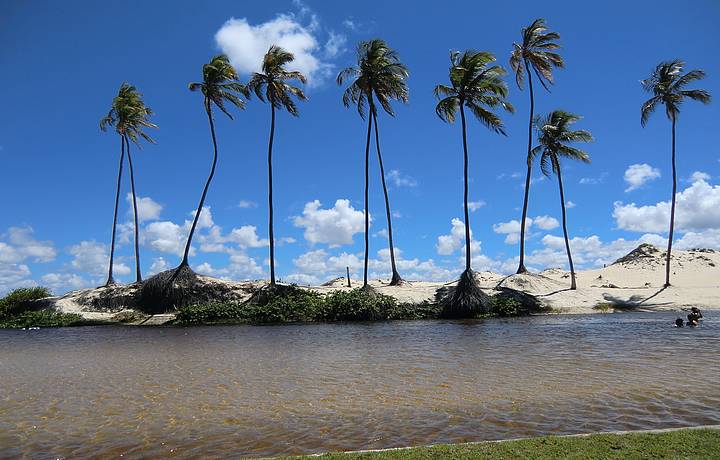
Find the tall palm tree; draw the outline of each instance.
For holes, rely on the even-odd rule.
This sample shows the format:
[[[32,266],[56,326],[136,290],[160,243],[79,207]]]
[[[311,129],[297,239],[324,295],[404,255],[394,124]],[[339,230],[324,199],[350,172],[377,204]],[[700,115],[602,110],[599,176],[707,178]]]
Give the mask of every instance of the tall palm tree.
[[[384,168],[380,147],[375,98],[387,114],[394,117],[394,111],[390,103],[393,99],[408,102],[408,90],[406,79],[409,74],[407,68],[400,62],[399,57],[382,39],[360,42],[357,51],[357,66],[346,68],[338,74],[337,82],[340,86],[347,80],[351,79],[351,83],[345,91],[343,97],[343,104],[348,108],[351,104],[356,105],[361,118],[365,118],[366,104],[369,108],[368,129],[365,152],[365,238],[364,287],[368,286],[367,277],[369,249],[368,244],[369,220],[368,197],[369,154],[371,125],[374,124],[375,138],[385,202],[388,231],[388,237],[392,275],[390,285],[400,285],[403,281],[397,269],[395,256],[389,196],[386,184]]]
[[[671,122],[672,130],[672,152],[671,156],[673,184],[672,189],[670,225],[666,258],[666,272],[665,287],[670,286],[670,265],[674,228],[677,184],[676,163],[676,124],[682,102],[688,98],[706,104],[710,102],[712,96],[704,89],[685,89],[688,84],[705,77],[705,72],[701,70],[693,70],[683,74],[684,61],[678,60],[673,60],[659,63],[648,79],[640,81],[644,90],[654,95],[641,106],[641,123],[643,127],[647,124],[650,116],[659,104],[665,105],[665,111],[668,118]]]
[[[241,110],[245,108],[245,101],[241,99],[240,95],[248,97],[249,93],[246,87],[237,81],[238,77],[236,70],[232,67],[226,55],[217,55],[207,64],[203,65],[203,82],[190,83],[188,87],[190,91],[200,91],[204,97],[203,102],[209,124],[214,149],[212,166],[204,187],[202,193],[186,243],[182,261],[175,273],[179,273],[182,268],[189,267],[188,258],[192,240],[206,197],[209,187],[214,175],[218,158],[218,150],[212,110],[214,105],[232,120],[233,118],[226,106],[228,102]]]
[[[538,134],[538,145],[531,150],[531,161],[540,154],[540,162],[542,173],[549,177],[553,173],[557,175],[560,195],[562,214],[562,221],[565,243],[571,274],[571,289],[576,290],[576,279],[570,247],[567,227],[566,210],[560,158],[564,158],[590,163],[590,156],[584,151],[566,144],[577,142],[593,142],[592,134],[586,130],[571,130],[571,125],[582,118],[580,116],[560,110],[556,110],[544,117],[536,117],[535,124]]]
[[[124,156],[126,150],[129,163],[134,215],[134,244],[136,264],[136,282],[141,282],[142,278],[140,265],[138,227],[138,216],[133,164],[130,149],[131,142],[140,147],[140,138],[152,143],[156,142],[143,131],[144,128],[157,128],[157,126],[149,121],[152,112],[144,103],[141,95],[134,86],[124,83],[120,87],[118,94],[113,100],[112,107],[106,116],[101,119],[100,124],[101,130],[106,131],[109,126],[114,126],[116,131],[121,136],[121,155],[117,183],[112,234],[108,278],[105,286],[114,284],[113,271],[114,249],[122,170]]]
[[[272,155],[275,126],[275,110],[284,108],[293,116],[299,116],[297,107],[291,96],[294,96],[300,100],[306,100],[306,96],[301,89],[289,83],[289,81],[296,80],[302,83],[306,82],[305,76],[297,71],[289,71],[284,67],[294,60],[294,55],[280,47],[272,45],[264,57],[261,72],[254,73],[248,84],[248,88],[254,92],[262,102],[270,102],[271,110],[271,123],[268,150],[268,191],[269,225],[270,265],[270,285],[274,287],[276,283],[275,272],[273,213],[273,180]]]
[[[527,73],[530,103],[530,110],[528,128],[527,156],[526,157],[527,167],[521,223],[520,254],[518,274],[527,272],[524,262],[525,248],[525,228],[527,216],[532,167],[531,154],[533,134],[534,104],[533,73],[545,89],[549,91],[548,86],[553,83],[553,67],[564,68],[563,58],[554,51],[561,46],[554,42],[561,37],[557,32],[548,32],[544,19],[538,18],[529,26],[522,29],[522,43],[513,43],[513,50],[509,59],[510,66],[515,73],[517,86],[522,90],[525,77]]]
[[[514,112],[513,106],[507,101],[508,87],[503,78],[507,73],[501,66],[492,64],[497,60],[490,52],[478,52],[469,50],[462,53],[453,50],[450,55],[451,65],[449,71],[450,86],[440,84],[435,87],[434,94],[439,101],[436,107],[436,113],[444,121],[450,123],[454,122],[458,109],[461,116],[464,159],[464,198],[465,248],[465,269],[444,312],[446,316],[456,317],[463,316],[471,316],[484,311],[484,295],[479,288],[471,267],[471,236],[469,220],[468,195],[469,182],[468,175],[469,167],[466,128],[465,106],[469,109],[477,119],[489,129],[505,136],[503,122],[493,109],[500,107],[509,112]]]

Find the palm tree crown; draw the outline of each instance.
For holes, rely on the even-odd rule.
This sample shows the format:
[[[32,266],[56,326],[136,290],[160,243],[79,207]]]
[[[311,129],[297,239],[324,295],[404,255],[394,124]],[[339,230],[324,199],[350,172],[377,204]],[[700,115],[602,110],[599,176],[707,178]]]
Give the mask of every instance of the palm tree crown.
[[[148,121],[153,112],[150,108],[146,107],[142,99],[142,96],[135,87],[127,83],[123,83],[120,88],[118,94],[113,100],[111,108],[107,115],[101,119],[100,124],[101,130],[106,131],[109,126],[114,126],[117,133],[139,146],[139,137],[140,137],[151,143],[155,142],[148,134],[143,131],[143,128],[156,128],[158,126]]]
[[[538,134],[538,145],[532,151],[533,158],[541,154],[540,164],[542,172],[547,176],[558,172],[560,167],[560,159],[563,157],[588,163],[590,162],[589,154],[582,150],[566,144],[576,142],[593,142],[592,134],[586,130],[570,130],[571,125],[583,117],[560,110],[556,110],[544,117],[536,117],[535,123]]]
[[[382,39],[360,42],[357,49],[357,66],[351,66],[338,73],[337,82],[341,86],[347,79],[352,79],[352,83],[348,86],[343,95],[343,103],[346,107],[355,104],[361,117],[364,118],[366,104],[370,104],[370,109],[375,116],[376,110],[373,100],[373,95],[389,115],[394,116],[394,110],[390,104],[390,100],[398,100],[407,103],[409,95],[406,79],[410,75],[405,65],[400,62],[397,52],[393,50]]]
[[[240,98],[238,94],[249,97],[249,91],[243,84],[237,81],[238,77],[237,73],[230,63],[227,55],[217,55],[211,59],[209,63],[203,65],[203,80],[200,84],[195,82],[188,85],[190,91],[201,91],[206,100],[207,105],[206,109],[209,110],[212,103],[216,106],[231,119],[233,118],[226,108],[225,103],[229,102],[238,108],[244,109],[245,105],[245,101]]]
[[[264,57],[261,72],[255,72],[248,83],[248,88],[256,94],[260,100],[270,102],[274,108],[279,109],[285,108],[291,115],[298,116],[297,106],[290,96],[293,95],[302,101],[307,99],[305,95],[301,89],[288,83],[288,80],[296,80],[306,84],[306,77],[298,71],[288,71],[284,66],[294,60],[294,55],[280,47],[272,45]]]
[[[530,26],[522,30],[523,39],[521,44],[513,43],[513,49],[509,62],[511,67],[515,73],[517,87],[522,88],[525,77],[525,71],[530,72],[530,67],[536,75],[543,86],[548,89],[547,85],[553,83],[553,76],[552,71],[553,67],[564,68],[563,58],[552,50],[559,49],[560,45],[554,42],[561,37],[555,32],[549,32],[543,18],[535,20]]]
[[[454,122],[456,114],[461,104],[468,107],[480,122],[493,131],[505,135],[503,123],[499,116],[490,110],[499,106],[509,112],[514,112],[514,108],[506,99],[508,92],[508,87],[503,78],[507,73],[500,65],[488,65],[496,61],[495,57],[489,52],[477,52],[469,50],[462,53],[454,51],[450,54],[451,64],[449,75],[452,87],[440,84],[436,86],[434,92],[439,101],[436,107],[436,113],[443,120],[450,123]]]
[[[641,81],[643,88],[654,95],[641,106],[641,122],[642,126],[646,125],[650,116],[659,104],[665,105],[665,109],[668,119],[672,120],[676,119],[683,101],[688,98],[707,104],[711,101],[711,96],[706,90],[698,89],[683,89],[690,83],[705,77],[705,72],[701,70],[693,70],[683,74],[684,61],[679,60],[671,60],[659,64],[654,70],[650,78]]]

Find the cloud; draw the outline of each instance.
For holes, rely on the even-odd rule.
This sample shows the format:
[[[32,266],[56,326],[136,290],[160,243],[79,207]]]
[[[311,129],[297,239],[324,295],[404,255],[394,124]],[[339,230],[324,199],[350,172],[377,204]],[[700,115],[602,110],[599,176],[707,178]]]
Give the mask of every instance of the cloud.
[[[537,216],[533,221],[533,225],[540,229],[545,230],[551,230],[557,228],[559,224],[558,220],[552,217],[545,215],[541,216]]]
[[[481,208],[482,207],[486,206],[486,202],[481,200],[479,201],[472,201],[468,202],[468,208],[470,212],[474,212]]]
[[[389,171],[388,177],[397,188],[404,187],[417,187],[418,183],[415,179],[409,176],[403,174],[398,170],[394,169]]]
[[[24,264],[12,264],[0,263],[0,294],[2,294],[13,289],[21,287],[27,287],[36,285],[37,283],[30,279],[31,272],[28,266]]]
[[[156,220],[160,219],[160,214],[163,208],[164,207],[149,197],[143,197],[137,196],[138,218],[139,223]],[[128,193],[126,196],[126,201],[130,207],[127,213],[128,219],[132,221],[133,217],[132,194]]]
[[[437,241],[436,248],[438,255],[450,255],[461,249],[465,249],[465,229],[464,222],[458,218],[453,218],[451,221],[451,229],[449,234],[438,236]],[[481,242],[472,238],[472,230],[470,231],[471,247],[471,252],[478,253],[480,252]]]
[[[696,180],[691,186],[676,194],[676,229],[680,232],[692,231],[697,232],[709,229],[720,229],[720,186],[708,184],[704,179]],[[620,229],[639,232],[664,232],[668,230],[670,215],[670,201],[662,201],[654,205],[638,206],[634,203],[626,204],[617,201],[614,205],[613,216]]]
[[[710,175],[704,172],[700,171],[694,171],[690,178],[691,182],[705,181],[707,182],[711,179]]]
[[[604,183],[605,179],[608,175],[608,173],[607,172],[603,172],[600,176],[596,177],[584,177],[579,180],[579,183],[583,185],[597,185],[603,183]]]
[[[311,14],[310,10],[305,4],[296,4],[300,9],[299,14],[280,14],[276,18],[257,25],[250,24],[246,18],[232,18],[225,22],[215,35],[215,39],[222,52],[228,55],[231,63],[239,73],[246,75],[260,71],[264,55],[271,45],[277,45],[294,54],[295,60],[287,66],[291,70],[298,70],[306,76],[310,85],[318,83],[332,73],[333,65],[323,60],[322,53],[330,59],[342,51],[345,40],[344,35],[331,33],[324,47],[320,46],[318,37],[319,23],[316,16]],[[309,24],[302,24],[299,19],[310,16]]]
[[[269,246],[269,239],[260,239],[257,234],[257,227],[250,225],[246,225],[239,228],[233,229],[227,238],[227,241],[233,242],[237,244],[242,248],[256,248]]]
[[[624,179],[628,186],[625,190],[625,192],[629,192],[639,188],[649,181],[659,178],[661,175],[660,170],[649,165],[649,164],[644,163],[642,164],[633,164],[628,167],[624,174]]]
[[[68,253],[74,256],[70,264],[75,270],[95,276],[102,276],[108,271],[109,255],[106,245],[92,241],[81,241],[80,243],[72,246],[68,249]],[[125,275],[130,274],[131,270],[128,266],[118,261],[114,261],[113,266],[113,272],[117,275]]]
[[[152,263],[148,272],[151,275],[153,275],[167,270],[171,268],[167,260],[162,257],[158,257],[153,259]]]
[[[255,208],[259,205],[256,202],[248,200],[240,200],[238,204],[238,207],[242,209]]]
[[[569,200],[565,203],[567,209],[570,209],[576,207],[576,203],[573,202]]]
[[[306,203],[302,215],[293,217],[293,222],[296,227],[304,228],[304,237],[310,244],[325,243],[332,247],[353,243],[353,234],[364,232],[364,213],[353,208],[348,199],[338,199],[333,207],[328,209],[322,209],[320,201],[316,200]]]
[[[47,273],[41,277],[42,284],[50,288],[54,292],[65,292],[69,290],[75,290],[89,288],[96,284],[74,273]]]
[[[12,264],[22,262],[29,259],[37,263],[45,263],[56,259],[57,253],[51,241],[40,241],[33,238],[34,230],[30,227],[25,227],[10,227],[4,234],[0,235],[0,263],[8,263]]]

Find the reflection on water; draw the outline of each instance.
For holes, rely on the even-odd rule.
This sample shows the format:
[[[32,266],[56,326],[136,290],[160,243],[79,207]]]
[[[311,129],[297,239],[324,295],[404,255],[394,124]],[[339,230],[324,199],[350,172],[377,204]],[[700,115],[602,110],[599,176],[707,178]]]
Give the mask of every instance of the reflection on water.
[[[555,316],[479,322],[389,322],[385,323],[177,328],[101,327],[31,331],[0,331],[0,458],[99,458],[122,455],[128,457],[273,455],[467,441],[602,430],[639,429],[720,423],[720,321],[709,319],[699,328],[672,329],[673,313]]]

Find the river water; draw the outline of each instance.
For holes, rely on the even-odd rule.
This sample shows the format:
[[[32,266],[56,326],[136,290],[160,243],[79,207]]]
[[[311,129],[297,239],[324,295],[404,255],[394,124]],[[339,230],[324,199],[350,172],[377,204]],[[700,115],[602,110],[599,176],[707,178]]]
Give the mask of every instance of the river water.
[[[130,327],[98,327],[47,329],[35,331],[0,330],[0,458],[128,458],[265,456],[456,442],[606,430],[661,428],[720,423],[720,320],[706,319],[700,328],[672,328],[675,313],[618,314],[544,316],[509,320],[467,321],[406,321],[375,323],[174,328]]]

